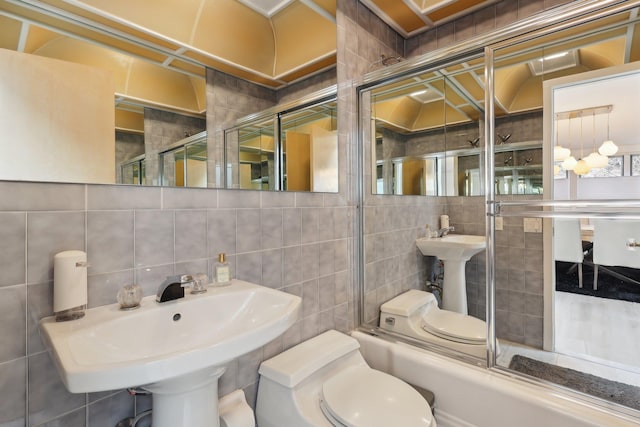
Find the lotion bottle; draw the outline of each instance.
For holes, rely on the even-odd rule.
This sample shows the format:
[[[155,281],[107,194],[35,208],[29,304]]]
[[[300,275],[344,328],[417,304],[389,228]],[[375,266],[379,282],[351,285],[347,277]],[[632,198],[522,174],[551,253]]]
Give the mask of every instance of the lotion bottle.
[[[218,256],[218,262],[214,265],[215,281],[215,286],[224,286],[230,284],[231,280],[231,277],[229,264],[226,260],[226,256],[225,253],[220,253]]]

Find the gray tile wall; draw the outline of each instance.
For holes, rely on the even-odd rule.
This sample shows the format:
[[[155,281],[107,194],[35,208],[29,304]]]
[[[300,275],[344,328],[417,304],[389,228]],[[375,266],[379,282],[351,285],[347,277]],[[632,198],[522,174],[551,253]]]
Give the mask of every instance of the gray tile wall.
[[[338,0],[337,26],[338,36],[337,68],[339,88],[338,112],[339,116],[339,134],[347,143],[347,150],[341,158],[345,158],[347,167],[346,177],[349,183],[355,183],[358,178],[356,166],[358,137],[356,123],[358,115],[356,98],[354,89],[364,74],[382,67],[380,60],[381,56],[404,56],[404,40],[393,30],[368,9],[355,0]],[[407,253],[407,242],[394,237],[393,228],[402,228],[402,232],[408,235],[414,233],[409,218],[394,226],[392,212],[400,211],[392,205],[403,200],[390,198],[380,198],[378,202],[387,204],[378,210],[368,206],[371,202],[371,191],[365,187],[365,204],[364,211],[366,215],[365,225],[368,229],[365,245],[369,256],[366,260],[368,272],[364,276],[371,279],[364,295],[364,315],[367,320],[375,315],[374,302],[402,284],[405,275],[412,275],[399,270],[403,262],[410,264],[417,275],[417,260],[411,261],[411,255]],[[356,196],[353,186],[349,185],[349,201],[356,204]],[[382,269],[386,266],[390,267],[388,284],[381,278],[387,273]],[[365,149],[366,164],[370,158],[370,147]],[[362,129],[370,129],[367,122]],[[352,258],[357,255],[355,251],[350,254]],[[348,123],[348,126],[340,126],[341,123]],[[371,233],[377,235],[367,239]],[[371,181],[365,177],[365,183]],[[399,253],[390,252],[398,249]],[[384,251],[386,243],[388,251]],[[407,213],[413,210],[405,209]],[[414,213],[408,213],[413,218]],[[366,142],[372,138],[365,138]],[[341,187],[343,179],[341,175]]]
[[[207,172],[208,187],[221,188],[225,186],[223,174],[225,170],[224,159],[224,130],[233,126],[236,120],[249,114],[261,111],[276,105],[278,96],[275,90],[260,86],[213,69],[207,69],[206,84],[206,94],[207,110],[206,117],[207,139]]]
[[[297,100],[309,93],[321,90],[337,84],[337,72],[335,67],[329,69],[307,78],[303,81],[294,83],[277,91],[277,100],[279,104]]]
[[[542,233],[536,233],[524,232],[523,218],[505,217],[504,222],[504,229],[496,232],[495,282],[496,286],[496,335],[501,338],[539,348],[543,347],[543,242]],[[528,196],[527,200],[535,200],[539,198]]]
[[[455,227],[455,232],[460,234],[485,235],[485,203],[484,196],[477,197],[447,197],[445,210],[450,219],[450,224]],[[486,319],[486,258],[484,250],[471,258],[465,265],[465,272],[467,289],[467,301],[469,315],[482,319]]]
[[[367,179],[365,218],[365,265],[364,298],[365,320],[371,323],[379,321],[379,305],[410,288],[425,289],[425,280],[433,281],[442,272],[441,267],[433,257],[423,257],[415,246],[414,239],[423,236],[427,223],[433,229],[438,227],[440,214],[448,214],[457,233],[485,235],[484,197],[449,197],[369,196],[371,181]],[[543,283],[542,270],[542,234],[524,233],[522,219],[507,218],[504,230],[496,233],[496,302],[497,318],[496,325],[498,337],[542,348]],[[466,265],[467,293],[469,314],[482,319],[486,319],[486,254],[482,252],[473,257]],[[497,132],[513,134],[509,142],[542,141],[542,113],[528,113],[497,120],[496,127]],[[432,147],[442,142],[441,134],[427,132],[411,140],[406,150],[417,153],[416,145]],[[460,137],[456,139],[454,130],[451,140],[454,147],[465,143]],[[454,128],[468,133],[470,126]],[[529,200],[536,197],[522,196]]]
[[[86,250],[91,266],[89,270],[89,307],[115,303],[116,290],[133,281],[142,286],[145,295],[153,295],[166,274],[210,272],[218,252],[228,253],[234,277],[300,295],[303,299],[302,316],[298,322],[281,337],[262,348],[231,362],[219,385],[221,396],[239,388],[244,389],[250,402],[255,398],[258,365],[262,360],[330,328],[348,332],[353,326],[349,305],[352,298],[349,257],[352,209],[344,205],[336,206],[334,195],[281,193],[202,189],[182,189],[88,185],[20,183],[1,182],[0,187],[0,252],[4,255],[0,263],[3,273],[0,283],[0,307],[3,329],[0,339],[0,382],[2,393],[0,408],[0,426],[46,425],[83,426],[113,426],[121,419],[134,414],[135,399],[122,391],[88,394],[71,394],[66,391],[39,337],[38,320],[52,314],[53,254],[70,249]],[[12,200],[11,194],[21,194],[20,200]],[[138,402],[138,406],[147,408],[150,402]]]
[[[377,324],[379,317],[379,308],[381,304],[409,289],[424,289],[425,282],[435,270],[433,257],[423,257],[415,245],[415,239],[425,236],[425,224],[436,224],[440,214],[446,211],[446,198],[419,196],[368,196],[364,210],[364,306],[363,319],[370,324]]]
[[[523,218],[505,217],[502,230],[496,231],[495,281],[496,285],[496,337],[542,349],[543,305],[543,244],[542,233],[524,233]],[[484,214],[485,206],[484,197],[448,197],[446,201],[446,211],[450,217],[450,222],[461,234],[484,234],[485,230]],[[484,320],[486,316],[486,261],[485,252],[481,252],[472,258],[466,266],[467,293],[469,314]],[[537,200],[540,196],[500,196],[498,200]]]

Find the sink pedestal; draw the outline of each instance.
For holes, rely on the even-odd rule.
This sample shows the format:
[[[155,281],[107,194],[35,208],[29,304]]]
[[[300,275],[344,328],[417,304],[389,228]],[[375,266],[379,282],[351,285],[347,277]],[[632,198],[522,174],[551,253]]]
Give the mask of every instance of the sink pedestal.
[[[465,265],[468,260],[442,260],[444,265],[444,272],[442,298],[442,309],[464,314],[468,314],[466,287]]]
[[[450,234],[440,238],[420,238],[416,240],[416,244],[424,256],[435,256],[444,262],[444,275],[442,295],[442,309],[464,314],[468,314],[466,290],[465,265],[470,258],[486,248],[486,240],[484,236],[470,235],[458,235]]]
[[[212,367],[202,370],[142,387],[142,388],[152,393],[153,410],[152,415],[152,427],[200,426],[213,427],[219,427],[218,402],[218,380],[225,371],[225,367]]]

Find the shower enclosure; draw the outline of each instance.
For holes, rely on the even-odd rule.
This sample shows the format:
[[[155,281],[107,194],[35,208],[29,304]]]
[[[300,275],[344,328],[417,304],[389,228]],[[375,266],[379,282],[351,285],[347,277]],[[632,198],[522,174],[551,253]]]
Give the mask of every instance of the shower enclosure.
[[[639,234],[632,230],[633,220],[640,220],[640,177],[633,173],[632,161],[640,156],[640,143],[633,134],[638,108],[628,103],[640,98],[640,85],[633,79],[640,74],[640,1],[588,1],[572,3],[495,33],[428,54],[366,76],[359,88],[361,155],[360,329],[386,336],[505,373],[523,375],[608,409],[637,415],[637,403],[598,393],[597,387],[640,388],[640,369],[626,356],[636,354],[634,332],[640,319],[640,301],[625,300],[622,293],[640,294],[633,265],[597,259],[603,233],[599,219],[625,225],[618,243],[627,257],[640,260]],[[468,313],[487,322],[487,359],[482,361],[400,335],[390,335],[378,328],[380,305],[409,289],[435,289],[443,269],[436,258],[421,256],[414,240],[425,235],[425,225],[436,228],[441,214],[448,214],[457,233],[486,235],[487,249],[466,264]],[[563,262],[560,250],[553,245],[554,218],[574,218],[581,229],[577,241],[583,262]],[[556,369],[575,376],[572,386],[554,384],[555,378],[543,375]],[[576,162],[589,159],[576,168],[559,157],[556,146],[569,149]],[[604,316],[613,311],[628,313],[607,330]],[[594,290],[593,270],[609,276]],[[601,350],[618,342],[615,359]],[[619,149],[614,153],[600,148],[611,139]],[[578,286],[578,263],[584,268],[584,286]],[[585,385],[588,375],[596,377],[596,387]],[[612,299],[612,288],[625,289]],[[578,337],[579,342],[567,342],[566,336]],[[600,329],[594,327],[584,319],[593,319]],[[498,339],[502,353],[496,352]]]

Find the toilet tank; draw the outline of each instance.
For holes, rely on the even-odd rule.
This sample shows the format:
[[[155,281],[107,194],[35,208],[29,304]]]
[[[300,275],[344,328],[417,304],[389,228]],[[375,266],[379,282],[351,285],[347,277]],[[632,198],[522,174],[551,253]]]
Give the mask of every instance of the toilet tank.
[[[380,308],[380,328],[386,330],[407,335],[412,335],[412,324],[416,325],[419,324],[419,319],[431,305],[437,306],[437,301],[434,295],[428,292],[416,290],[410,290],[383,304]]]
[[[347,335],[331,330],[301,343],[262,363],[259,369],[260,376],[256,404],[256,414],[257,424],[261,427],[280,427],[285,426],[308,427],[332,427],[322,412],[319,404],[322,385],[326,379],[350,366],[366,364],[360,352],[358,341]]]
[[[298,345],[262,363],[259,369],[260,375],[278,383],[285,387],[292,388],[310,376],[331,363],[350,353],[358,351],[360,347],[358,341],[349,336],[334,330],[330,330]]]

